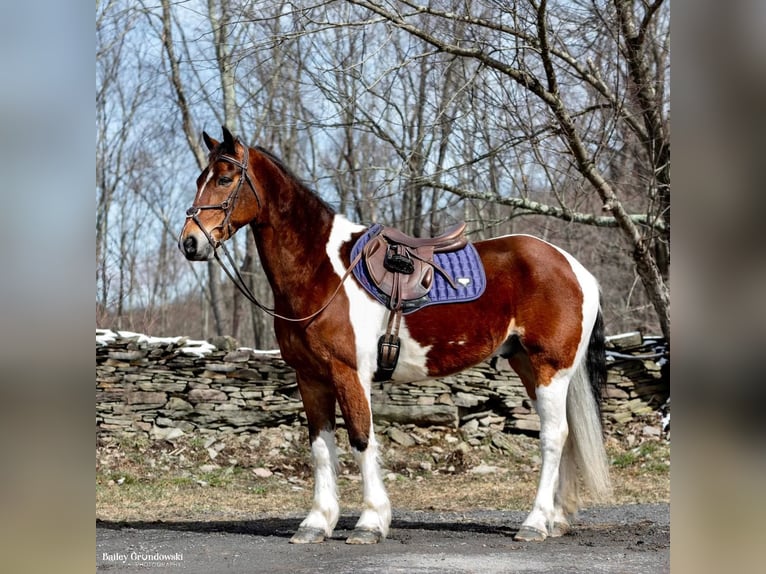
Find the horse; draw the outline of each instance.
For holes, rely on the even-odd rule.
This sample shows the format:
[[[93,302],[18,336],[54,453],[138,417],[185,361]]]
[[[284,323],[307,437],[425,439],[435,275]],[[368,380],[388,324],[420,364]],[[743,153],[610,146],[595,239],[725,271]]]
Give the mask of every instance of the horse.
[[[384,331],[388,309],[369,294],[350,273],[352,247],[367,228],[337,213],[273,154],[259,146],[248,147],[224,126],[221,142],[202,132],[210,160],[196,180],[196,195],[178,239],[179,248],[188,260],[205,261],[217,256],[237,230],[250,225],[264,272],[273,292],[274,329],[283,360],[294,369],[307,420],[314,481],[312,507],[291,538],[291,543],[319,543],[332,536],[340,513],[336,479],[336,404],[340,407],[350,446],[362,478],[363,507],[347,544],[376,544],[388,537],[391,520],[391,504],[382,479],[370,397],[379,337]],[[400,325],[401,353],[391,381],[404,382],[448,376],[489,359],[505,358],[520,378],[540,418],[541,471],[533,507],[515,534],[517,540],[540,541],[565,534],[579,505],[578,471],[594,502],[608,501],[612,493],[601,423],[600,390],[606,379],[603,323],[598,282],[572,255],[547,242],[529,235],[515,234],[473,242],[486,271],[486,287],[481,296],[470,302],[429,306],[403,317]]]

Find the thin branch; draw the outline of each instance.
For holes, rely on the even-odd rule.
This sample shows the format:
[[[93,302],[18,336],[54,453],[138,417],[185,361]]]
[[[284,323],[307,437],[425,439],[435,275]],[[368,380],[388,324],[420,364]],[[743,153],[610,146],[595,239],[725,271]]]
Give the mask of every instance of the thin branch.
[[[620,227],[620,223],[614,216],[599,216],[592,214],[573,211],[564,207],[556,207],[521,197],[504,197],[493,194],[474,191],[424,178],[420,183],[425,187],[444,190],[466,199],[479,200],[526,210],[530,213],[552,217],[566,221],[604,228],[615,228]],[[645,214],[625,214],[636,225],[655,229],[660,231],[664,231],[664,223],[649,217]]]

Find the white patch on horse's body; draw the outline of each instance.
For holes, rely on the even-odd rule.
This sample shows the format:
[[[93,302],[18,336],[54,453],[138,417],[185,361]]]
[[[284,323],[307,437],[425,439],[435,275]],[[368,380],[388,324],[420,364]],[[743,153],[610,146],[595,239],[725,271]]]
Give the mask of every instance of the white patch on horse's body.
[[[427,357],[431,347],[420,345],[410,334],[407,324],[407,318],[403,317],[399,331],[400,343],[400,354],[399,359],[391,380],[394,382],[411,382],[423,380],[429,377],[427,366]],[[385,325],[381,325],[381,334],[385,332]]]
[[[574,365],[578,365],[583,358],[588,347],[592,328],[595,322],[599,309],[599,286],[595,277],[576,259],[570,254],[564,250],[554,245],[549,244],[560,252],[568,261],[577,279],[583,294],[581,337],[574,361]]]
[[[364,289],[350,276],[345,280],[344,289],[349,301],[349,318],[354,332],[357,361],[357,369],[360,380],[369,396],[369,385],[376,367],[377,341],[380,335],[380,329],[385,317],[385,308],[371,299]],[[326,250],[334,270],[340,278],[346,273],[346,268],[340,256],[340,250],[343,244],[349,241],[353,234],[365,230],[363,226],[352,223],[342,216],[336,214]]]
[[[385,333],[388,316],[386,308],[372,298],[352,277],[347,277],[344,287],[349,301],[349,317],[355,335],[357,366],[360,379],[369,396],[369,385],[377,366],[377,343],[381,335]],[[399,382],[407,382],[421,380],[429,376],[426,364],[429,347],[424,347],[411,337],[404,317],[401,323],[399,334],[401,341],[400,356],[392,380]],[[336,215],[327,247],[327,252],[336,274],[341,277],[346,273],[346,269],[340,257],[340,247],[351,239],[352,234],[364,231],[364,227],[350,222],[345,217]]]

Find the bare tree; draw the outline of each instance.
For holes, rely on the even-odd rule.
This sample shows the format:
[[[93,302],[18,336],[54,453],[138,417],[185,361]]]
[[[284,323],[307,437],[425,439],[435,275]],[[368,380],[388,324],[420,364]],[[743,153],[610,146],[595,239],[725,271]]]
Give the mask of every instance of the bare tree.
[[[136,246],[140,236],[144,211],[143,206],[135,205],[133,193],[135,181],[142,173],[142,151],[126,134],[131,133],[140,123],[140,111],[154,94],[150,86],[134,80],[145,72],[139,60],[127,58],[125,54],[134,51],[136,47],[130,40],[130,34],[136,25],[138,14],[133,11],[122,10],[117,1],[97,5],[97,24],[96,161],[96,250],[97,272],[97,316],[105,316],[111,307],[115,324],[122,328],[125,311],[132,305],[130,298],[135,295]],[[133,77],[133,82],[125,80]]]
[[[208,159],[199,132],[225,124],[251,145],[262,145],[278,155],[342,213],[363,223],[386,222],[425,236],[455,219],[470,219],[476,238],[512,232],[534,233],[566,247],[595,270],[601,281],[608,326],[622,328],[644,325],[669,331],[669,202],[668,5],[662,1],[614,0],[609,4],[580,0],[554,4],[540,0],[449,0],[427,3],[366,0],[301,2],[254,0],[192,0],[183,3],[110,0],[97,4],[97,301],[99,316],[140,321],[172,334],[229,333],[263,348],[274,344],[270,319],[252,308],[246,322],[241,299],[212,264],[207,268],[188,265],[172,247],[183,212],[193,194],[193,179]],[[268,304],[270,296],[251,237],[240,232],[231,243],[252,290]]]
[[[476,62],[490,73],[502,77],[536,99],[525,119],[537,127],[538,138],[553,136],[561,144],[550,150],[564,152],[578,172],[597,195],[602,210],[610,215],[574,210],[562,192],[557,195],[559,206],[522,197],[500,197],[470,188],[431,181],[424,182],[468,198],[498,201],[534,212],[581,223],[617,227],[630,246],[636,270],[656,312],[663,333],[670,337],[669,290],[666,281],[668,261],[669,219],[669,161],[668,104],[665,89],[668,63],[667,40],[667,13],[661,0],[650,4],[628,0],[616,0],[610,11],[591,4],[575,2],[556,6],[552,18],[546,0],[501,4],[493,2],[459,3],[440,9],[408,1],[394,2],[351,1],[441,52]],[[649,179],[642,181],[643,212],[632,213],[630,201],[620,182],[609,179],[609,147],[596,144],[602,137],[591,132],[606,127],[593,116],[605,109],[611,110],[610,120],[643,145],[642,161]],[[600,29],[613,44],[614,68],[603,73],[595,66],[588,42],[597,44]],[[586,14],[586,24],[598,23],[602,26],[588,29],[583,42],[574,32],[583,30],[582,14]],[[472,14],[472,6],[492,8],[496,18]],[[454,33],[455,20],[467,25],[460,37]],[[589,100],[581,85],[587,85],[594,98]],[[602,61],[609,54],[599,51]],[[516,90],[516,98],[524,97]]]
[[[178,51],[174,34],[177,27],[169,0],[160,0],[161,10],[160,14],[161,26],[160,36],[167,66],[168,78],[172,86],[178,111],[182,119],[182,127],[190,150],[194,155],[200,170],[207,165],[207,155],[200,143],[200,128],[194,122],[188,94],[187,80],[188,76],[182,73]],[[234,87],[235,82],[231,52],[227,44],[230,14],[226,0],[221,0],[218,5],[214,0],[208,0],[207,13],[213,38],[213,45],[215,49],[215,60],[218,69],[222,96],[223,122],[235,126],[236,114],[236,105]],[[224,319],[225,314],[220,272],[214,261],[209,261],[208,266],[208,278],[209,300],[214,319],[215,333],[222,336],[225,332]],[[188,50],[185,41],[181,46],[181,50]]]

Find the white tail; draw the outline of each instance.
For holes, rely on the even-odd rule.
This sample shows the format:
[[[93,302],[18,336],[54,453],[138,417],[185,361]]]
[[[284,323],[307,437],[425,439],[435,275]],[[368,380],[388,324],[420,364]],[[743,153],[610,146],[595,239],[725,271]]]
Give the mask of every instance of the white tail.
[[[603,440],[600,412],[588,372],[585,358],[582,359],[570,381],[567,398],[567,417],[569,432],[563,458],[573,457],[587,488],[596,502],[609,502],[612,498],[612,488],[609,473],[609,464]],[[576,480],[575,473],[566,473],[567,479]]]

